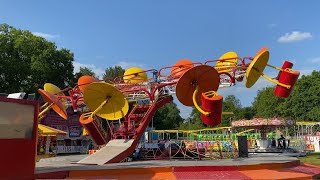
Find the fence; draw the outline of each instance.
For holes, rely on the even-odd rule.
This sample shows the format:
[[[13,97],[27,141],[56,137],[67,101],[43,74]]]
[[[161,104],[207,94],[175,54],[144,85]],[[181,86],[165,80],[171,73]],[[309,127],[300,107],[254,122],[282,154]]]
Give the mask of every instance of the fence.
[[[155,143],[143,143],[139,145],[139,150],[138,159],[217,159],[230,158],[234,158],[238,157],[237,143],[232,140],[220,141],[187,141],[181,140],[183,141],[170,141]]]
[[[56,152],[57,154],[68,153],[87,153],[88,151],[89,150],[85,147],[81,146],[57,146]]]

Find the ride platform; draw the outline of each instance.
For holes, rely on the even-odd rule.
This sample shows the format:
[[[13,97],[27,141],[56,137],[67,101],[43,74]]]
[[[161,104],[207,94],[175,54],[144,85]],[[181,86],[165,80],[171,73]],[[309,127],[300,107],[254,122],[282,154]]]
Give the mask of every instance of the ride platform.
[[[289,148],[285,149],[279,148],[268,148],[264,149],[248,149],[248,152],[251,153],[295,153],[300,154],[303,152],[300,152],[295,149]]]
[[[212,160],[197,161],[193,160],[163,160],[141,161],[137,161],[121,163],[114,163],[102,165],[87,165],[77,164],[78,161],[86,157],[88,155],[78,155],[58,157],[43,159],[37,163],[36,174],[36,178],[52,178],[59,179],[63,178],[70,179],[79,179],[83,178],[90,179],[94,178],[95,179],[313,179],[320,178],[320,167],[301,163],[297,158],[285,156],[282,154],[273,154],[267,154],[251,155],[247,158]]]

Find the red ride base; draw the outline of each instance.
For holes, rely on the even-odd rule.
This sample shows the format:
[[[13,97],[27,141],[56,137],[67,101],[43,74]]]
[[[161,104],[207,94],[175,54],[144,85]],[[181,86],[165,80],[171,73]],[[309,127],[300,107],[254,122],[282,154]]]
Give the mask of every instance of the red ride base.
[[[222,107],[223,97],[219,95],[211,98],[207,97],[203,92],[202,94],[202,99],[201,97],[202,103],[202,108],[204,111],[211,112],[209,116],[207,116],[202,114],[202,122],[207,125],[211,126],[215,126],[221,124],[222,118]]]
[[[281,68],[282,69],[284,70],[288,68],[291,69],[293,67],[293,63],[292,63],[288,61],[284,61],[284,62]],[[281,70],[278,74],[278,76],[276,78],[278,81],[281,74],[282,71]]]
[[[107,138],[107,134],[103,128],[99,126],[99,123],[94,118],[88,117],[90,118],[85,118],[83,113],[80,117],[80,122],[87,131],[88,133],[97,145],[103,145],[107,143],[108,142]]]
[[[288,89],[279,85],[277,85],[274,91],[274,93],[276,96],[285,98],[289,97],[298,78],[300,74],[300,72],[298,71],[293,71],[283,70],[279,77],[279,82],[283,84],[290,85],[292,86]]]

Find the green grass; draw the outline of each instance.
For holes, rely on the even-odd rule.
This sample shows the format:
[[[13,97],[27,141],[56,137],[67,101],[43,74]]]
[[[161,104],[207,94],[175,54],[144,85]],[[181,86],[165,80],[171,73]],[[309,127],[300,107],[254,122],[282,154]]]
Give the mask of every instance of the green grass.
[[[312,153],[304,157],[299,157],[299,160],[302,162],[311,164],[316,165],[320,165],[320,153]]]

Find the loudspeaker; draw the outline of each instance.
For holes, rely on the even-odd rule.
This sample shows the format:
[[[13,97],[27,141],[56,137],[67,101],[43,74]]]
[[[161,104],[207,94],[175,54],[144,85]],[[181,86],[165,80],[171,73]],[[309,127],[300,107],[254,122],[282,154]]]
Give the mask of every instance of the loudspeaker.
[[[248,147],[247,136],[239,136],[237,137],[238,139],[238,149],[239,157],[248,157]]]

